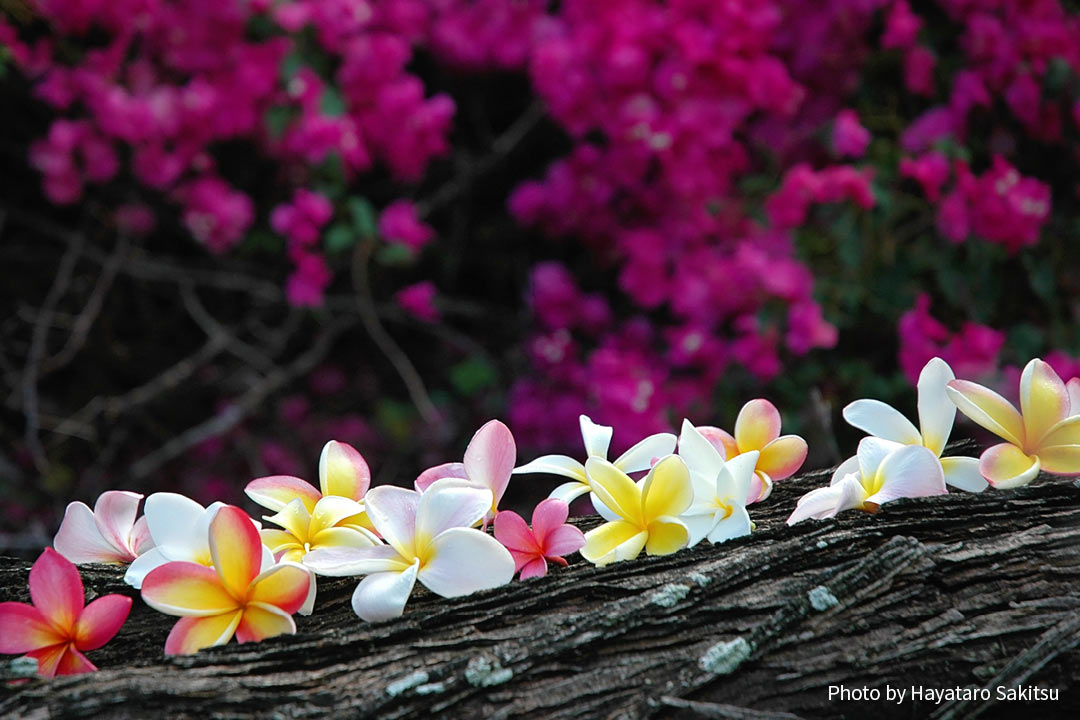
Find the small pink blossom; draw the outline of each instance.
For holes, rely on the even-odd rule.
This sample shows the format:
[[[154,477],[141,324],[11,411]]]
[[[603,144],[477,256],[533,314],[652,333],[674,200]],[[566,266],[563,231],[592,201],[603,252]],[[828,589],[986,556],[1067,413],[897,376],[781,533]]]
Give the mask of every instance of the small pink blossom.
[[[500,511],[494,520],[494,537],[507,548],[514,559],[516,571],[520,572],[520,580],[546,576],[549,561],[565,567],[568,563],[562,556],[578,551],[585,545],[585,539],[581,530],[566,523],[569,513],[569,505],[562,500],[550,498],[539,503],[532,513],[532,529],[527,525],[521,516],[512,511]]]
[[[137,493],[124,491],[106,491],[99,496],[92,511],[87,505],[81,502],[73,502],[69,504],[54,540],[54,546],[58,552],[70,561],[76,563],[129,563],[154,545],[147,528],[145,516],[136,520],[139,504],[143,496]]]
[[[848,108],[837,114],[833,124],[832,143],[834,149],[838,155],[854,158],[859,158],[864,155],[871,139],[871,133],[860,124],[857,114]]]
[[[383,210],[378,221],[378,231],[388,242],[400,244],[415,252],[419,251],[435,238],[435,233],[430,227],[421,221],[418,215],[416,206],[412,202],[405,200],[400,200],[392,203]]]
[[[429,280],[404,287],[394,295],[395,302],[406,312],[420,320],[431,323],[439,322],[441,315],[434,303],[437,292],[434,284]]]

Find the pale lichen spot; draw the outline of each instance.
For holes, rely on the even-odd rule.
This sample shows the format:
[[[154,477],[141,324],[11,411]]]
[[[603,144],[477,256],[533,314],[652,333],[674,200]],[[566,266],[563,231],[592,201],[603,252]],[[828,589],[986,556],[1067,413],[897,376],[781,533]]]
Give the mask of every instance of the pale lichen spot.
[[[819,612],[823,612],[837,606],[840,601],[824,586],[817,586],[809,591],[808,595],[811,606]]]
[[[471,659],[465,668],[465,677],[469,684],[475,687],[489,687],[505,683],[513,677],[513,671],[508,668],[503,668],[498,660],[485,655],[480,655]]]
[[[411,689],[424,684],[429,680],[429,676],[427,672],[421,671],[417,671],[406,676],[388,685],[385,692],[391,697],[395,697]]]
[[[741,636],[731,641],[721,642],[709,648],[699,659],[699,666],[702,670],[720,675],[725,675],[734,672],[753,652],[753,646]]]
[[[690,586],[673,583],[665,585],[649,596],[650,602],[661,607],[669,608],[674,607],[677,603],[685,598],[690,590]]]

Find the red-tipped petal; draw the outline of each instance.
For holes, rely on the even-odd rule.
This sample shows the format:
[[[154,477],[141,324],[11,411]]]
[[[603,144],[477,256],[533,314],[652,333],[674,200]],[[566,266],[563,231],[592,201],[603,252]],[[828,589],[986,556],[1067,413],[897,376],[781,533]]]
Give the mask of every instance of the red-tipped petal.
[[[512,434],[507,426],[498,420],[490,420],[475,433],[464,454],[464,465],[470,481],[491,489],[494,496],[494,506],[496,506],[504,493],[516,461],[516,445]]]
[[[278,512],[290,503],[292,499],[300,498],[310,513],[322,495],[320,491],[304,480],[291,476],[269,476],[252,480],[245,488],[245,492],[251,500],[262,506]]]
[[[759,398],[748,402],[744,405],[736,419],[734,436],[740,453],[744,453],[752,450],[761,450],[769,443],[779,437],[781,426],[781,420],[779,412],[773,404],[767,400]]]
[[[274,606],[258,603],[248,604],[243,613],[243,617],[235,632],[239,643],[254,642],[284,634],[294,634],[296,630],[295,622],[290,614]]]
[[[547,563],[544,557],[541,556],[534,559],[521,568],[519,579],[524,580],[535,577],[544,577],[547,572]]]
[[[35,562],[29,574],[29,588],[33,603],[53,627],[62,634],[69,635],[84,606],[85,598],[83,585],[78,571],[72,563],[52,548],[47,548]]]
[[[15,602],[0,603],[0,654],[22,654],[56,645],[67,640],[47,620],[40,610],[28,604]]]
[[[512,511],[501,511],[496,516],[494,523],[494,536],[503,546],[512,551],[519,551],[532,554],[539,552],[539,545],[523,519],[516,513]]]
[[[189,562],[169,562],[150,571],[142,582],[142,599],[156,610],[165,614],[185,616],[217,616],[237,609],[240,603],[225,588],[217,572],[212,568]]]
[[[732,458],[739,453],[737,444],[734,437],[729,433],[717,427],[711,426],[698,426],[696,430],[715,448],[720,452],[724,459],[728,459]]]
[[[424,492],[431,484],[440,479],[449,478],[467,479],[465,467],[463,463],[445,463],[427,469],[420,474],[414,482],[415,489],[420,492]]]
[[[98,668],[90,661],[77,649],[69,645],[59,659],[55,673],[57,676],[82,674],[97,671]]]
[[[70,647],[70,643],[65,642],[58,644],[43,648],[29,652],[26,655],[38,661],[38,676],[46,678],[51,678],[57,675],[61,663],[68,652]]]
[[[259,574],[262,560],[262,543],[258,532],[247,513],[241,509],[233,506],[224,506],[217,513],[210,525],[209,536],[210,550],[214,565],[226,588],[234,597],[240,599],[245,597],[252,580]]]
[[[310,592],[311,578],[309,571],[299,565],[281,564],[268,569],[253,581],[249,601],[275,606],[288,614],[295,613],[302,607]]]
[[[167,639],[164,650],[166,655],[183,654],[190,654],[207,647],[224,645],[232,638],[242,618],[243,610],[236,610],[225,614],[206,617],[184,617],[177,621]]]
[[[319,468],[320,485],[323,495],[331,495],[344,497],[360,501],[370,487],[371,475],[369,467],[362,455],[349,444],[331,440],[324,447],[320,457]]]
[[[95,504],[94,515],[95,521],[103,537],[118,548],[128,550],[128,544],[132,529],[135,523],[139,504],[143,496],[137,493],[124,491],[106,491],[100,495]],[[126,561],[134,559],[133,553]]]
[[[795,473],[802,465],[808,453],[808,445],[804,439],[796,435],[785,435],[767,444],[762,450],[757,463],[757,470],[766,474],[774,481],[784,479]]]
[[[565,524],[569,515],[569,504],[559,499],[548,498],[537,504],[532,515],[532,529],[534,535],[541,546],[545,546],[547,537],[554,531]]]
[[[113,594],[98,598],[86,606],[75,625],[74,641],[77,649],[83,651],[95,650],[103,646],[116,635],[128,617],[132,604],[132,598],[120,595]]]

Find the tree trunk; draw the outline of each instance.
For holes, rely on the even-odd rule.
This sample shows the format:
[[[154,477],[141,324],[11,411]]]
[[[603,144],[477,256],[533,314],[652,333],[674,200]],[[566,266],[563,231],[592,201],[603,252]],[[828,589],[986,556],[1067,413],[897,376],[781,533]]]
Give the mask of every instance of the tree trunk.
[[[829,521],[808,521],[789,529],[784,522],[799,495],[828,481],[829,472],[816,472],[778,483],[771,499],[751,509],[758,530],[746,539],[598,568],[579,560],[542,578],[451,601],[434,596],[418,587],[402,618],[385,624],[364,624],[349,609],[354,579],[320,579],[315,615],[298,619],[298,635],[164,659],[161,649],[173,620],[137,602],[127,623],[110,645],[89,655],[101,672],[49,681],[17,680],[0,683],[0,713],[6,717],[142,717],[164,715],[199,718],[365,716],[385,719],[433,715],[460,718],[814,718],[1012,718],[1033,711],[1046,718],[1080,716],[1080,488],[1071,480],[1042,477],[1034,487],[891,502],[874,516],[853,511]],[[25,600],[28,563],[9,559],[0,563],[0,600]],[[120,569],[98,566],[82,569],[89,595],[132,591],[122,583]],[[987,688],[991,699],[945,702],[911,698],[912,688]],[[998,700],[999,693],[1020,686],[1026,694],[1057,690],[1057,701]],[[830,685],[850,690],[877,689],[882,700],[830,698]],[[903,702],[885,701],[886,686],[905,690]]]

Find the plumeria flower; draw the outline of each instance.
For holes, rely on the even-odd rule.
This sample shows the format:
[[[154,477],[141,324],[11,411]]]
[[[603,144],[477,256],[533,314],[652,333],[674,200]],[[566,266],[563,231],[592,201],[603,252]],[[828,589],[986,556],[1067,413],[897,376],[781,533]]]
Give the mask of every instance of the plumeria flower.
[[[939,457],[950,437],[955,417],[956,407],[946,394],[947,386],[955,377],[949,365],[944,360],[935,357],[926,364],[920,374],[917,386],[920,429],[916,427],[896,409],[879,400],[865,399],[856,400],[843,409],[843,416],[848,423],[872,436],[906,445],[923,445],[941,459],[946,484],[971,492],[981,492],[988,484],[978,470],[978,460],[970,457]],[[854,457],[844,462],[837,471],[842,475],[857,471],[858,459]]]
[[[874,437],[867,437],[860,442],[857,455],[857,468],[853,473],[839,467],[833,475],[830,486],[812,490],[801,498],[787,523],[792,525],[808,518],[825,519],[845,510],[858,509],[874,513],[881,504],[901,498],[923,497],[943,494],[947,492],[941,463],[931,450],[921,445],[905,445]]]
[[[437,595],[452,598],[510,583],[515,571],[515,564],[511,555],[496,539],[474,527],[491,508],[493,500],[490,489],[476,487],[464,480],[449,478],[433,482],[423,493],[394,486],[383,486],[372,489],[366,499],[368,516],[387,544],[369,548],[335,548],[312,550],[307,557],[307,565],[321,574],[339,576],[368,575],[359,584],[352,597],[352,607],[358,616],[369,623],[400,617],[417,580]]]
[[[369,467],[361,454],[349,444],[331,440],[322,448],[318,469],[320,490],[300,478],[289,476],[271,476],[252,480],[245,488],[245,492],[251,500],[268,509],[278,512],[285,509],[293,500],[300,499],[308,513],[314,513],[316,504],[325,496],[342,497],[361,503],[370,485],[371,475]],[[361,516],[349,523],[367,527],[367,520]]]
[[[129,563],[153,546],[145,516],[136,520],[141,494],[124,491],[106,491],[98,497],[93,510],[81,502],[73,502],[68,505],[62,522],[53,542],[55,549],[62,555],[75,564],[92,563]]]
[[[500,511],[496,517],[494,524],[494,537],[509,550],[515,562],[515,571],[520,571],[520,580],[546,576],[548,560],[564,567],[569,563],[561,556],[578,551],[585,543],[584,535],[580,529],[566,523],[569,513],[569,505],[561,500],[549,498],[540,502],[533,510],[531,530],[522,517],[513,511]]]
[[[493,498],[491,507],[483,519],[484,528],[494,518],[513,471],[516,460],[516,445],[509,427],[497,420],[491,420],[481,427],[474,435],[466,449],[462,463],[448,463],[430,468],[419,475],[415,482],[416,491],[424,492],[435,481],[445,478],[465,479],[471,484],[490,490]]]
[[[753,525],[745,507],[759,453],[752,451],[738,455],[729,462],[725,462],[721,450],[714,445],[688,421],[684,419],[678,445],[679,455],[685,462],[689,471],[694,495],[693,502],[681,517],[689,532],[688,547],[693,547],[707,536],[713,544],[751,534]]]
[[[0,654],[23,654],[38,661],[38,675],[48,678],[97,671],[96,666],[82,654],[100,648],[113,638],[127,619],[132,603],[132,598],[114,594],[99,597],[84,607],[85,599],[84,588],[78,571],[72,563],[55,550],[47,548],[34,563],[29,574],[29,586],[32,604],[13,602],[0,603]]]
[[[1002,396],[984,386],[965,380],[954,380],[948,383],[947,393],[958,409],[975,422],[1007,441],[984,450],[978,462],[979,471],[992,486],[1003,489],[1023,486],[1035,479],[1041,470],[1054,474],[1069,475],[1080,474],[1080,415],[1074,415],[1071,396],[1080,395],[1080,388],[1073,379],[1069,388],[1048,363],[1036,358],[1031,360],[1023,370],[1020,382],[1020,411]]]
[[[560,499],[568,503],[591,490],[590,481],[584,464],[570,457],[559,455],[548,455],[536,459],[514,470],[514,474],[535,473],[548,473],[571,478],[572,481],[559,486],[552,491],[550,498]],[[676,436],[670,433],[658,433],[643,439],[617,458],[612,464],[623,473],[629,474],[649,469],[655,459],[671,454],[675,450]],[[588,459],[597,458],[606,460],[614,428],[595,424],[587,415],[581,415],[578,419]],[[593,501],[597,511],[601,509],[594,494]]]
[[[190,562],[169,562],[152,570],[142,582],[142,597],[147,604],[162,613],[181,617],[170,632],[165,645],[165,654],[189,654],[204,648],[226,644],[234,635],[240,643],[255,642],[282,634],[295,634],[296,628],[292,615],[300,610],[308,595],[311,582],[309,571],[295,563],[268,563],[258,531],[247,514],[238,507],[224,505],[215,514],[208,528],[208,542],[212,559],[212,567]]]
[[[649,555],[663,555],[672,553],[687,545],[689,537],[687,526],[679,518],[690,506],[693,499],[693,489],[686,464],[679,456],[669,455],[656,462],[642,484],[635,483],[622,469],[599,457],[590,457],[585,465],[594,494],[618,517],[585,534],[586,543],[581,552],[583,557],[598,566],[637,557],[644,548]]]
[[[781,435],[781,417],[775,406],[768,400],[758,398],[746,403],[737,416],[733,436],[717,428],[707,428],[710,438],[718,438],[724,447],[725,459],[729,461],[742,454],[755,451],[759,454],[747,502],[751,504],[765,500],[771,493],[774,481],[785,479],[795,473],[802,465],[807,455],[808,446],[805,440],[797,435]]]

